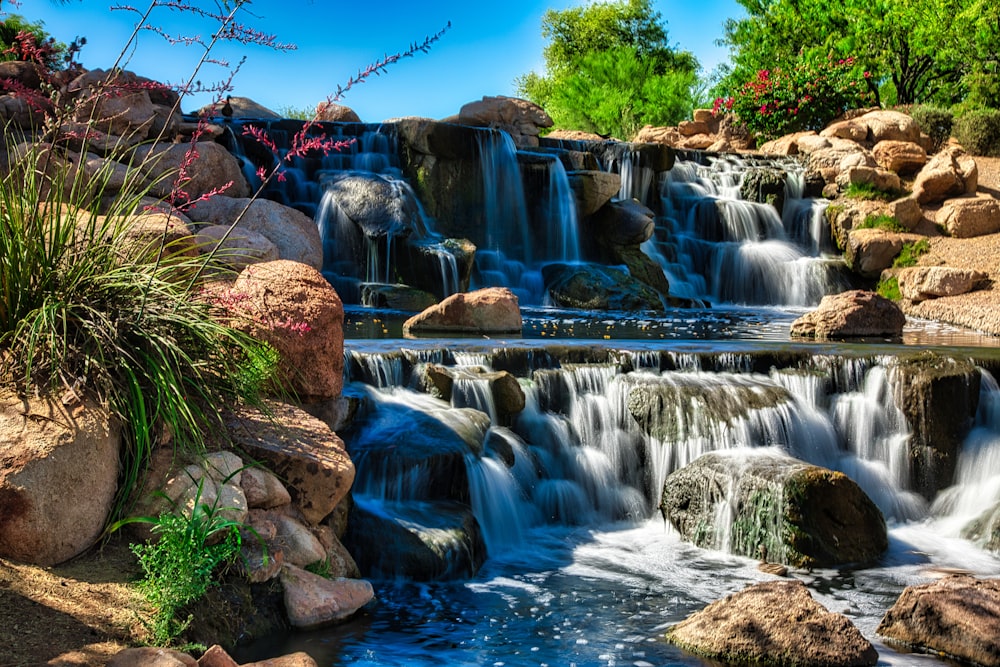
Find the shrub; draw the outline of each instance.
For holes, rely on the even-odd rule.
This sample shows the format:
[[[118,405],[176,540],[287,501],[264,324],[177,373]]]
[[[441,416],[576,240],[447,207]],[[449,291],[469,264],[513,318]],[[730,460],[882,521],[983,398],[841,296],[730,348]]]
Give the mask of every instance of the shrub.
[[[900,253],[894,261],[893,268],[903,268],[915,266],[920,256],[930,251],[929,241],[925,238],[918,241],[904,244]]]
[[[901,300],[901,295],[897,278],[893,276],[880,281],[876,288],[876,292],[883,297],[897,302]]]
[[[796,65],[788,69],[760,70],[754,80],[745,83],[735,92],[732,109],[753,134],[760,138],[769,139],[797,131],[818,130],[849,109],[862,107],[873,102],[875,96],[867,90],[868,73],[856,66],[852,58],[837,60],[830,58],[819,60],[800,57]],[[729,104],[728,100],[716,106]]]
[[[954,127],[954,134],[959,143],[972,154],[983,156],[1000,156],[1000,110],[992,109],[978,109],[968,111],[958,118]]]
[[[851,183],[844,194],[845,197],[854,199],[869,200],[878,200],[891,201],[899,197],[903,193],[896,191],[885,191],[878,189],[873,183]]]
[[[895,217],[884,214],[871,214],[864,221],[857,226],[858,229],[879,229],[894,232],[905,232],[909,230],[902,226]]]
[[[950,137],[954,123],[954,116],[950,110],[930,105],[916,105],[908,112],[923,132],[927,134],[932,140],[932,152],[937,152]]]

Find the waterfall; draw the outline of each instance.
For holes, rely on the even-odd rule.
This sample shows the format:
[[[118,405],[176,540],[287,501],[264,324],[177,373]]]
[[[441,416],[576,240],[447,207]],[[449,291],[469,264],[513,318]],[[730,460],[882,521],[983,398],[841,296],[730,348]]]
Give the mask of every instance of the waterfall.
[[[549,176],[547,192],[548,204],[545,216],[546,228],[545,237],[547,249],[544,254],[546,261],[575,262],[580,261],[580,247],[576,206],[576,200],[570,185],[566,169],[557,157],[553,157],[548,162],[548,172]]]

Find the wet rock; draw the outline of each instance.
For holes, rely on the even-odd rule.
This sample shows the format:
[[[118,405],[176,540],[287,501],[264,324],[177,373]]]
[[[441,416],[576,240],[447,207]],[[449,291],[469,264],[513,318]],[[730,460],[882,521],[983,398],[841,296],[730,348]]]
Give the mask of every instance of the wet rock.
[[[878,660],[877,652],[846,616],[828,611],[813,599],[804,585],[797,581],[774,581],[757,584],[712,604],[667,630],[666,639],[686,650],[724,663],[806,667],[857,667],[875,665]]]
[[[842,473],[811,465],[772,450],[708,453],[667,477],[660,507],[662,513],[686,540],[705,548],[721,548],[724,540],[730,552],[756,558],[764,547],[769,561],[799,567],[830,567],[850,563],[868,563],[877,560],[889,545],[883,515],[870,499],[852,480]],[[719,508],[725,502],[734,512],[730,526],[718,526]]]
[[[622,246],[627,245],[639,245],[651,238],[655,227],[655,213],[647,207],[634,199],[609,202],[587,221],[602,245]]]
[[[616,173],[597,170],[580,170],[567,173],[571,188],[573,189],[577,204],[577,212],[580,217],[586,217],[596,212],[608,203],[621,190],[621,176]]]
[[[313,629],[341,622],[349,618],[374,598],[374,592],[370,583],[363,580],[342,579],[331,580],[290,565],[286,564],[281,574],[286,609],[292,626],[297,629]]]
[[[339,398],[343,384],[343,306],[337,293],[326,279],[313,267],[293,261],[279,260],[248,266],[238,277],[227,296],[231,312],[237,316],[234,326],[271,345],[278,353],[278,381],[281,389],[292,392],[302,402],[317,402]]]
[[[636,279],[620,268],[594,264],[566,264],[554,263],[544,266],[542,272],[548,292],[554,304],[561,307],[593,310],[636,311],[648,310],[663,311],[663,302],[658,292]]]
[[[861,290],[854,290],[824,297],[817,309],[799,318],[792,323],[790,333],[794,337],[837,338],[875,336],[900,336],[905,322],[905,317],[898,305],[873,292]]]
[[[468,291],[476,252],[476,246],[466,239],[446,239],[441,242],[429,242],[415,238],[409,240],[404,244],[396,244],[393,250],[398,281],[414,288],[432,294],[436,302],[454,293]],[[417,308],[406,309],[420,311],[434,303]]]
[[[349,490],[354,479],[354,466],[340,438],[324,423],[298,408],[283,403],[272,403],[268,405],[272,414],[266,415],[248,408],[233,409],[226,417],[227,430],[237,446],[248,453],[251,458],[265,462],[286,484],[294,503],[307,521],[316,525],[332,511]]]
[[[780,215],[783,210],[785,199],[785,188],[788,174],[782,170],[774,168],[758,168],[750,168],[744,175],[740,188],[740,197],[748,201],[769,204],[775,208]]]
[[[472,292],[455,294],[404,322],[403,329],[404,335],[414,335],[443,333],[486,334],[519,334],[523,326],[517,298],[508,288],[486,288]]]
[[[950,235],[956,238],[970,238],[1000,232],[1000,200],[988,195],[975,194],[946,200],[935,217],[938,223],[944,225]]]
[[[354,556],[363,575],[379,579],[402,578],[417,581],[457,579],[473,576],[486,560],[487,552],[479,526],[467,504],[443,502],[403,501],[371,505],[356,503],[351,511],[343,543]]]
[[[961,531],[961,536],[993,552],[1000,554],[1000,501],[964,526]]]
[[[897,402],[913,432],[909,441],[911,472],[911,487],[930,500],[939,491],[952,483],[959,454],[964,440],[972,426],[979,403],[980,373],[971,360],[943,356],[928,352],[911,358],[898,358],[890,376]]]
[[[107,412],[91,402],[65,404],[61,399],[22,398],[5,392],[0,403],[0,556],[18,561],[45,566],[55,565],[80,554],[96,542],[105,526],[118,485],[120,435],[118,426]]]
[[[976,289],[988,279],[987,274],[979,271],[942,266],[919,266],[900,269],[896,275],[902,297],[915,302],[946,296],[954,296],[967,293]]]
[[[333,198],[339,211],[356,226],[367,238],[391,237],[395,238],[413,235],[420,237],[426,236],[426,224],[422,217],[417,199],[409,188],[402,187],[398,181],[376,174],[350,172],[346,174],[338,174],[322,181],[327,195]]]
[[[952,576],[933,583],[907,587],[894,605],[883,618],[876,631],[879,635],[921,651],[944,655],[968,663],[990,667],[1000,667],[1000,579],[981,580],[968,576]]]
[[[379,283],[362,283],[361,288],[361,303],[367,307],[384,308],[407,311],[422,311],[434,305],[438,302],[437,298],[429,292],[405,285],[394,285]]]
[[[261,234],[277,246],[279,259],[300,262],[320,271],[323,263],[322,245],[316,224],[306,215],[297,210],[273,201],[264,199],[251,200],[247,198],[236,198],[220,195],[199,203],[190,209],[189,216],[196,221],[229,227],[241,215],[236,231],[246,231]]]

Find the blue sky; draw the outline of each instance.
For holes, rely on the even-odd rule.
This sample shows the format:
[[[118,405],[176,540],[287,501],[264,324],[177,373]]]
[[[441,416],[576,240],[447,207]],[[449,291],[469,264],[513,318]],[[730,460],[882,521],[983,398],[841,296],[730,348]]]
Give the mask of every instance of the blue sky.
[[[531,70],[543,71],[541,17],[546,9],[563,9],[584,3],[565,0],[512,0],[490,3],[449,0],[425,2],[387,0],[370,5],[364,2],[325,2],[321,0],[255,0],[244,22],[298,46],[296,51],[281,53],[258,47],[232,46],[214,51],[234,63],[244,54],[248,59],[234,81],[234,95],[248,96],[272,109],[313,107],[356,72],[385,54],[397,52],[452,23],[451,29],[429,52],[401,62],[385,73],[350,91],[341,102],[355,109],[365,122],[377,122],[391,117],[411,115],[441,118],[456,113],[463,104],[486,95],[515,95],[514,78]],[[31,20],[43,20],[46,30],[65,43],[82,34],[88,41],[81,57],[84,65],[91,68],[111,66],[132,30],[137,15],[122,11],[110,11],[110,0],[71,0],[67,5],[45,0],[25,0],[16,11]],[[653,3],[666,20],[671,43],[696,55],[707,72],[726,60],[726,52],[713,43],[721,36],[724,19],[744,15],[734,0],[660,0]],[[159,80],[177,84],[189,76],[198,57],[194,48],[168,45],[160,36],[145,32],[130,57],[129,70]],[[172,34],[211,34],[210,25],[159,7],[153,21]],[[203,71],[199,77],[204,84],[225,78],[225,71],[217,67]],[[191,110],[210,100],[201,96],[185,102],[184,110]],[[130,0],[143,10],[149,4],[142,0]]]

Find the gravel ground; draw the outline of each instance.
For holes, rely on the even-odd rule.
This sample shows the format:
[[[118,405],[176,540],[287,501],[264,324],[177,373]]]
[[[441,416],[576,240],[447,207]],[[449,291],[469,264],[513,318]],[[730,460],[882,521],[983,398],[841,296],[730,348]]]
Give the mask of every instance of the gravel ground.
[[[990,278],[990,282],[982,289],[964,295],[934,299],[915,304],[905,302],[901,304],[905,313],[910,316],[940,321],[1000,336],[1000,249],[1000,233],[968,239],[958,239],[941,236],[929,237],[931,251],[919,258],[918,265],[925,266],[941,265],[959,268],[968,268],[985,272]],[[979,193],[1000,198],[1000,158],[975,157],[979,172]]]

